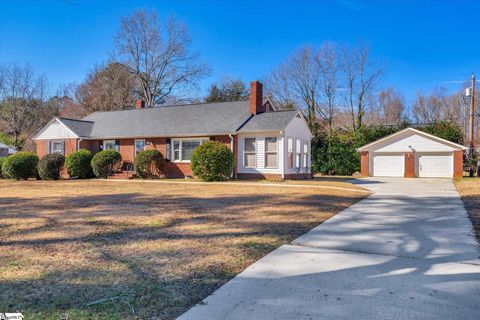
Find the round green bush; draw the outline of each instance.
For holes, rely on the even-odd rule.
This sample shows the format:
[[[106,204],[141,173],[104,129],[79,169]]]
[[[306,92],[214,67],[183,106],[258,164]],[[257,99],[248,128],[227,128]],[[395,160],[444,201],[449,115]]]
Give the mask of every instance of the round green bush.
[[[39,177],[43,180],[58,180],[60,177],[60,173],[65,161],[65,157],[61,154],[57,153],[51,153],[53,154],[48,154],[41,158],[38,164],[37,168]]]
[[[4,161],[2,167],[2,175],[7,178],[14,179],[27,179],[30,177],[37,177],[37,166],[39,159],[37,155],[31,152],[18,152],[8,157]]]
[[[0,178],[4,178],[3,174],[2,173],[2,166],[4,162],[6,159],[6,157],[0,157]]]
[[[113,172],[114,168],[122,159],[120,153],[115,150],[109,149],[101,151],[94,155],[91,162],[91,166],[93,170],[93,172],[97,178],[106,178]]]
[[[162,154],[157,150],[146,150],[139,153],[135,158],[134,164],[136,173],[138,177],[147,179],[158,178],[161,176],[161,167],[164,161]]]
[[[83,179],[93,177],[93,173],[91,165],[91,160],[92,162],[93,155],[90,151],[85,149],[81,149],[72,153],[66,157],[65,162],[65,166],[67,170],[68,174],[71,178],[76,178]]]
[[[191,167],[194,174],[204,181],[219,181],[228,179],[232,172],[234,165],[234,157],[230,149],[225,145],[216,141],[209,141],[196,148],[192,154],[191,161]]]

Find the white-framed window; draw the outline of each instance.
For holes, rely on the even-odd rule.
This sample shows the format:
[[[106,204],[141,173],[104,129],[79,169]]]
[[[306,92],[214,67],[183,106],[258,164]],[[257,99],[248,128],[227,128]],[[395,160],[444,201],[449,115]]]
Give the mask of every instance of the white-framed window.
[[[295,166],[296,168],[300,168],[301,164],[301,141],[300,139],[296,139],[295,142]]]
[[[103,150],[113,149],[114,150],[118,150],[117,140],[103,140]]]
[[[266,137],[265,140],[265,168],[276,168],[278,167],[278,163],[277,142],[277,138],[275,137]]]
[[[304,141],[303,146],[303,167],[306,168],[307,168],[308,162],[308,142],[306,141]]]
[[[135,156],[139,153],[143,151],[144,151],[145,147],[145,139],[136,139],[135,142]]]
[[[65,141],[61,140],[50,141],[50,153],[57,153],[64,154],[64,142]]]
[[[244,141],[244,149],[243,166],[247,168],[255,168],[256,166],[256,138],[245,138]]]
[[[287,156],[288,168],[293,168],[294,161],[293,160],[293,138],[290,138],[290,136],[287,140]]]
[[[205,138],[195,139],[189,138],[187,139],[172,139],[171,141],[173,160],[175,162],[190,162],[192,153],[195,149],[203,143],[209,139]]]

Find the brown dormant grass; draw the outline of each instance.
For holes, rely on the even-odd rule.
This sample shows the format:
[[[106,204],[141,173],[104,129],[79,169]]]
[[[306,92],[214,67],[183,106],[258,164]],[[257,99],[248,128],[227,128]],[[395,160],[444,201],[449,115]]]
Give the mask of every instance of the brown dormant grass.
[[[307,231],[369,194],[345,190],[302,187],[275,187],[264,184],[246,185],[224,184],[147,183],[131,181],[118,182],[97,180],[81,181],[0,181],[0,312],[22,311],[27,319],[173,319],[208,295],[235,275],[267,253]],[[352,186],[341,181],[341,187]]]
[[[462,178],[455,181],[456,188],[460,195],[472,222],[478,241],[480,241],[480,178]]]

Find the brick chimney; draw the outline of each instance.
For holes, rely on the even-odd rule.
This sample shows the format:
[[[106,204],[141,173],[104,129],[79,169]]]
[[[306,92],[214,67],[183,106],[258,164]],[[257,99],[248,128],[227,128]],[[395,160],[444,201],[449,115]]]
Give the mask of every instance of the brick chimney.
[[[135,109],[141,109],[145,108],[145,101],[143,100],[136,100],[135,103]]]
[[[263,84],[258,81],[252,81],[250,84],[250,112],[255,115],[256,114],[261,113],[266,111],[263,105]]]

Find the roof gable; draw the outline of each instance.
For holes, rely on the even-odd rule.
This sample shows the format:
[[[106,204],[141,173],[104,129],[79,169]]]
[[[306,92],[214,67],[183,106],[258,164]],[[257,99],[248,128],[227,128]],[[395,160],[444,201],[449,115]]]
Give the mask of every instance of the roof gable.
[[[59,119],[60,118],[55,117],[40,130],[33,138],[35,140],[61,139],[72,138],[78,138],[80,137]]]
[[[260,113],[255,115],[237,131],[241,132],[246,132],[279,131],[285,130],[286,128],[291,122],[300,112],[297,110],[290,110],[286,111],[277,111]]]
[[[449,151],[460,150],[465,150],[466,147],[438,137],[413,128],[407,128],[398,132],[368,144],[357,149],[357,151],[393,152],[408,152],[413,150],[419,152]]]

